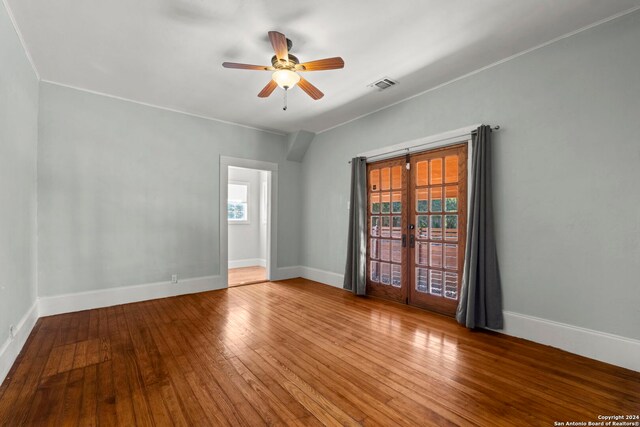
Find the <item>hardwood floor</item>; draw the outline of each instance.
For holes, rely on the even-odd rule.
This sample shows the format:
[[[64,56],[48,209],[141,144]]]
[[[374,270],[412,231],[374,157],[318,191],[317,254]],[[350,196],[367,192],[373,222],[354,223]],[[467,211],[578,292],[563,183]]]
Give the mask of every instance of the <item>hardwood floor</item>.
[[[553,425],[554,421],[598,421],[597,415],[636,414],[640,412],[640,373],[608,365],[537,344],[484,331],[472,332],[458,326],[452,319],[380,300],[357,298],[347,292],[301,279],[254,285],[41,318],[0,390],[0,425],[216,425],[383,425],[404,426],[427,425]]]
[[[252,266],[250,267],[234,268],[228,270],[228,286],[230,287],[243,285],[263,282],[266,281],[266,270],[264,267],[256,266]]]

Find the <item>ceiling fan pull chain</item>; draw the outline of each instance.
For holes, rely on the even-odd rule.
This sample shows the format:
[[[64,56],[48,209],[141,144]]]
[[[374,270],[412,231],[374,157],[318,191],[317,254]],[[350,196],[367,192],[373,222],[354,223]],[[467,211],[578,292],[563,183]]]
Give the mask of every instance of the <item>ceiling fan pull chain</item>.
[[[285,88],[284,91],[284,103],[283,110],[286,111],[287,109],[287,88]]]

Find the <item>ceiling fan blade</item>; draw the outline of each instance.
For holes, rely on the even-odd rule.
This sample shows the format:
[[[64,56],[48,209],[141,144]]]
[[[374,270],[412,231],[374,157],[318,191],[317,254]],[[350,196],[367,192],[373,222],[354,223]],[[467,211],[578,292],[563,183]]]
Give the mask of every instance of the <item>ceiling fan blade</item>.
[[[287,41],[285,35],[281,33],[274,31],[269,31],[268,35],[275,52],[276,56],[279,60],[289,61],[288,54],[288,50]]]
[[[323,97],[324,95],[321,91],[302,77],[300,77],[300,81],[298,82],[298,86],[304,91],[312,98],[315,100],[317,100]]]
[[[344,67],[344,60],[340,57],[335,57],[312,61],[296,65],[296,71],[318,71],[327,70],[340,69]]]
[[[254,65],[238,63],[229,62],[225,62],[221,65],[225,68],[239,69],[254,70],[259,70],[263,71],[274,70],[274,68],[270,66],[266,66]]]
[[[269,81],[269,82],[262,90],[258,95],[258,97],[264,98],[269,97],[274,90],[278,86],[276,82],[272,80]]]

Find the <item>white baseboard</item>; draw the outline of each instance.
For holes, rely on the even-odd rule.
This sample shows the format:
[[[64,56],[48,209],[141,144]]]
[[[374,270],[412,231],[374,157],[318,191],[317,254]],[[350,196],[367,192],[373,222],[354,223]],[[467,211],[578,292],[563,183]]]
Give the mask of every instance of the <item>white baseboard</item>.
[[[512,312],[504,311],[504,329],[498,332],[558,348],[576,354],[640,372],[640,341],[633,339],[562,323]]]
[[[40,316],[45,316],[91,309],[173,296],[214,290],[226,288],[219,275],[179,280],[176,284],[169,282],[161,282],[141,285],[129,286],[45,297],[39,298],[39,310]]]
[[[336,273],[305,266],[300,267],[300,276],[306,279],[315,281],[335,287],[343,289],[343,285],[344,275]]]
[[[284,280],[301,277],[300,270],[301,267],[297,266],[292,266],[288,267],[279,267],[276,272],[272,272],[271,277],[272,281],[280,280]]]
[[[266,267],[266,259],[256,258],[251,259],[228,260],[228,269],[256,266]]]
[[[295,278],[303,278],[336,287],[343,289],[343,275],[327,271],[305,266],[292,266],[290,267],[280,267],[275,275],[272,275],[272,280],[285,280]]]
[[[4,342],[0,348],[0,383],[1,385],[16,359],[22,350],[39,316],[38,313],[38,302],[37,299],[34,303],[18,323],[15,329],[13,338],[9,338]]]

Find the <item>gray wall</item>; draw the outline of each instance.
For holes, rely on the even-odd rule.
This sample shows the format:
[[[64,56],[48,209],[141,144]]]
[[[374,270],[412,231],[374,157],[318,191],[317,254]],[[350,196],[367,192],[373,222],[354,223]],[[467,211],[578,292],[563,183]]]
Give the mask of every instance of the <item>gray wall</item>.
[[[41,82],[38,161],[39,191],[39,295],[46,296],[169,280],[173,272],[184,278],[219,274],[219,155],[249,158],[279,163],[279,180],[278,267],[298,265],[300,216],[295,208],[300,204],[300,163],[284,161],[286,148],[285,137],[269,133],[176,113]]]
[[[4,6],[0,2],[0,273],[0,347],[9,336],[9,325],[16,326],[36,299],[36,165],[38,101],[38,80],[27,58]]]
[[[248,205],[248,217],[249,223],[237,223],[229,222],[228,231],[228,261],[234,261],[261,258],[261,244],[260,239],[261,235],[260,212],[260,180],[261,172],[257,170],[231,167],[229,167],[228,178],[229,182],[234,181],[246,182],[249,183]]]
[[[640,99],[640,12],[636,12],[553,44],[316,136],[303,162],[303,265],[342,274],[345,260],[349,174],[348,159],[361,152],[478,123],[499,124],[504,129],[494,134],[494,183],[498,246],[504,291],[504,306],[507,310],[633,338],[640,339]]]

